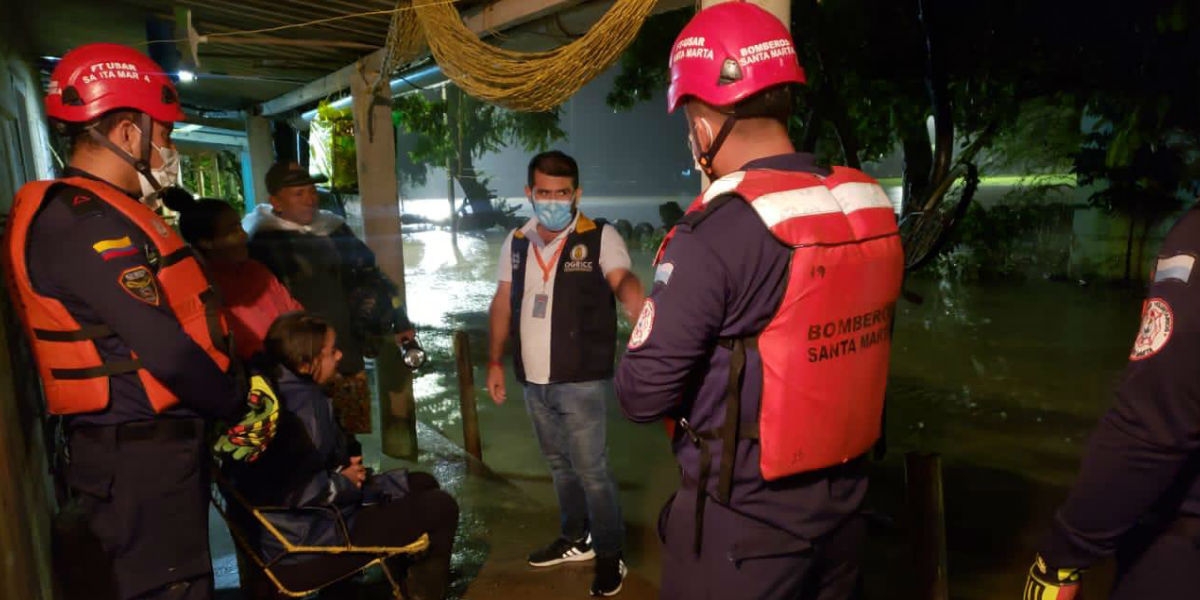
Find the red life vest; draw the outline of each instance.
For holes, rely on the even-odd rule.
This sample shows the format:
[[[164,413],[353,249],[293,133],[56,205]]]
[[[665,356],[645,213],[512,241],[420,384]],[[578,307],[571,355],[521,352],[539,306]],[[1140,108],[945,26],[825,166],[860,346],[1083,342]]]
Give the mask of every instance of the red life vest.
[[[69,185],[85,189],[122,214],[151,240],[162,258],[155,276],[164,296],[184,332],[196,342],[223,371],[229,369],[228,330],[210,283],[191,250],[176,232],[148,207],[104,183],[79,177],[54,181],[37,181],[24,185],[16,196],[4,241],[7,283],[32,347],[50,414],[74,414],[101,411],[110,404],[110,376],[126,373],[136,373],[154,410],[160,412],[178,403],[178,398],[142,366],[135,354],[131,360],[103,361],[93,340],[115,335],[106,325],[81,326],[58,300],[38,293],[33,287],[29,276],[26,251],[29,227],[55,185]]]
[[[874,179],[855,169],[836,167],[828,177],[802,172],[755,170],[733,173],[714,182],[689,208],[689,213],[704,210],[713,198],[732,193],[749,203],[778,240],[792,249],[787,285],[781,304],[767,326],[754,337],[720,340],[733,353],[725,424],[716,432],[692,432],[693,439],[723,439],[720,496],[727,500],[736,439],[756,436],[760,444],[760,469],[766,481],[844,463],[866,452],[879,437],[890,350],[891,321],[903,274],[903,253],[891,200]],[[745,363],[745,348],[758,347],[764,369],[758,427],[740,425],[740,371]],[[654,261],[657,265],[670,238],[669,234]]]

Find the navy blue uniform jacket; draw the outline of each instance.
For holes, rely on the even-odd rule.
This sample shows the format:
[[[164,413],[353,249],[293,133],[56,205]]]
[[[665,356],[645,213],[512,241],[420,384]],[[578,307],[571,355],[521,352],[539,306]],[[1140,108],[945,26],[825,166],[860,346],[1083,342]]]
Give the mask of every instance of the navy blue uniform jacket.
[[[1172,228],[1163,243],[1141,323],[1114,402],[1089,440],[1079,475],[1068,498],[1055,517],[1051,535],[1040,550],[1049,565],[1056,568],[1082,568],[1115,551],[1122,535],[1140,522],[1148,520],[1169,521],[1179,516],[1200,517],[1200,371],[1200,274],[1194,263],[1200,252],[1200,210],[1192,209]]]

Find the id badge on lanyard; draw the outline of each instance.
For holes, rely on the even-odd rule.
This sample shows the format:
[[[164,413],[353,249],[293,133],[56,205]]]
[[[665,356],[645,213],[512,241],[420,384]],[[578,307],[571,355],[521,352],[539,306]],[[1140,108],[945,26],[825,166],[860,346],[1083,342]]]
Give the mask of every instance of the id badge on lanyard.
[[[539,249],[535,246],[533,248],[534,255],[542,272],[542,279],[543,285],[542,292],[535,295],[532,313],[533,318],[543,319],[547,317],[549,296],[546,289],[551,273],[556,268],[563,249],[566,244],[563,240],[548,263],[544,262],[541,256]]]
[[[535,294],[532,312],[532,316],[535,318],[541,319],[546,317],[548,302],[548,294],[543,293]]]

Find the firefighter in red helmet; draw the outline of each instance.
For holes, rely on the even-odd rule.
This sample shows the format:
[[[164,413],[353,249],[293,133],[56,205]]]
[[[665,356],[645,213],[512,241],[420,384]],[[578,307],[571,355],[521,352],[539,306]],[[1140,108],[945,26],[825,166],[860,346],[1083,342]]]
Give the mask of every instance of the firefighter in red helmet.
[[[69,165],[58,180],[30,182],[16,194],[4,241],[7,283],[33,351],[49,414],[61,416],[69,456],[65,482],[69,499],[62,512],[54,553],[58,577],[67,598],[209,599],[213,592],[208,536],[205,423],[214,417],[235,420],[243,409],[229,371],[228,330],[215,305],[216,297],[195,256],[174,231],[144,203],[175,182],[179,160],[171,139],[172,124],[184,118],[174,84],[158,65],[135,49],[113,44],[89,44],[67,53],[52,71],[45,106],[54,129],[69,140]]]
[[[902,274],[903,258],[893,209],[887,195],[872,178],[854,169],[818,166],[810,154],[796,153],[785,128],[792,106],[789,86],[805,82],[790,33],[777,18],[749,2],[725,2],[700,11],[679,35],[671,51],[668,110],[684,107],[693,157],[712,181],[666,238],[657,258],[655,281],[614,380],[625,416],[640,422],[669,418],[675,422],[672,445],[681,469],[680,488],[663,510],[657,527],[663,543],[662,598],[843,599],[855,593],[865,524],[859,513],[867,487],[865,454],[879,435],[889,353],[890,324]]]

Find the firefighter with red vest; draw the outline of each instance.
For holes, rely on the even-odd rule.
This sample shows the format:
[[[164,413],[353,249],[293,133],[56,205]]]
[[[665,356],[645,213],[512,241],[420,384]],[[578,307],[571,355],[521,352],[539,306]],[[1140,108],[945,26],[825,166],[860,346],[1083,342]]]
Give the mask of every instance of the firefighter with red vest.
[[[174,85],[158,64],[132,48],[111,44],[89,44],[67,53],[52,71],[45,103],[53,127],[70,141],[69,165],[58,180],[31,182],[19,190],[10,213],[4,242],[7,282],[34,354],[49,414],[61,416],[67,442],[66,482],[70,498],[60,514],[55,554],[57,577],[68,598],[208,599],[213,594],[208,538],[205,421],[216,417],[236,421],[244,409],[229,371],[228,331],[209,283],[190,247],[143,201],[156,196],[175,179],[179,160],[170,138],[173,124],[184,117]]]
[[[865,524],[859,513],[867,490],[866,453],[878,437],[890,347],[890,325],[901,282],[903,258],[892,204],[875,180],[854,169],[819,167],[811,155],[795,152],[785,126],[792,106],[789,85],[805,83],[790,33],[776,17],[751,3],[727,2],[700,11],[682,31],[671,50],[668,110],[684,107],[693,157],[712,181],[665,240],[656,260],[655,281],[616,374],[617,394],[626,417],[642,423],[667,418],[674,425],[672,445],[681,469],[681,486],[659,515],[658,532],[664,545],[661,598],[848,598],[856,589]]]

